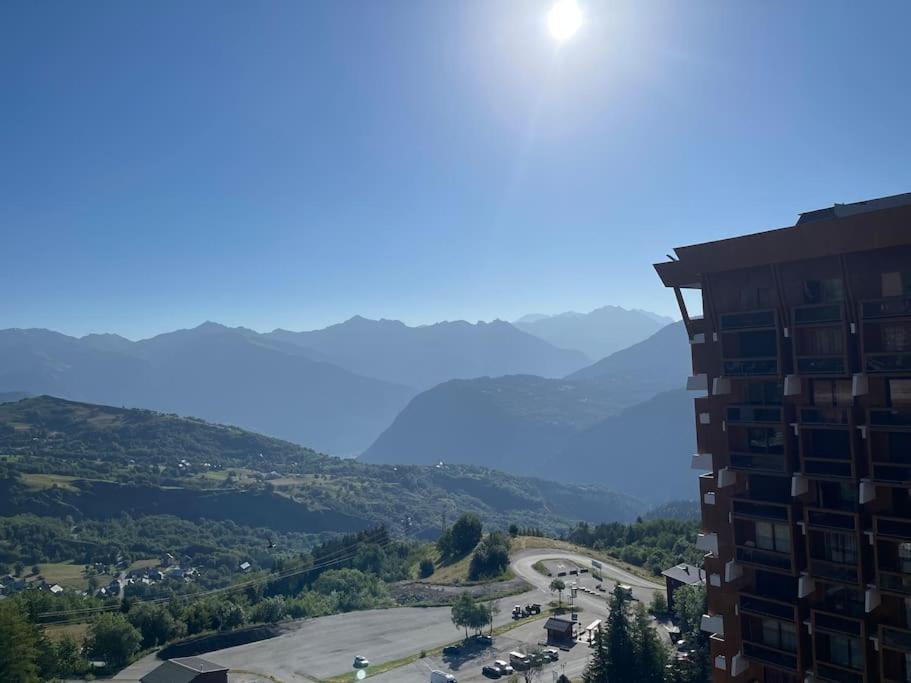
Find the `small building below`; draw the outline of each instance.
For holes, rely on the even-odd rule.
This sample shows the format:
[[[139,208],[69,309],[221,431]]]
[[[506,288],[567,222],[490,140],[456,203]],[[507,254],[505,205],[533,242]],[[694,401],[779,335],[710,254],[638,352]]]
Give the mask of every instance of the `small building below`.
[[[573,622],[555,617],[549,617],[545,623],[544,628],[547,632],[547,643],[572,643],[574,635],[574,626]]]
[[[141,683],[227,683],[229,669],[199,657],[185,657],[167,660],[158,667],[141,678]]]
[[[675,609],[674,598],[674,593],[681,587],[687,585],[693,585],[705,583],[705,574],[702,569],[691,564],[681,563],[662,572],[666,582],[667,599],[668,609],[672,615]]]

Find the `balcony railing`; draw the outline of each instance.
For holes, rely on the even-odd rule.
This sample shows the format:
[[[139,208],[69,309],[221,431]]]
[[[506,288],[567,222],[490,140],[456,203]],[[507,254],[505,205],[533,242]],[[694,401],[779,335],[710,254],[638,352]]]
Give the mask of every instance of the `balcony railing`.
[[[911,485],[911,465],[897,464],[879,462],[873,461],[871,468],[871,477],[874,481],[892,484]]]
[[[844,319],[844,307],[842,303],[826,303],[824,304],[813,304],[800,306],[793,308],[793,319],[795,327],[839,322]]]
[[[828,530],[856,531],[857,527],[857,517],[855,513],[841,512],[828,509],[816,508],[806,508],[806,520],[809,528],[823,529]]]
[[[761,501],[747,498],[736,498],[732,500],[732,506],[733,516],[750,519],[756,519],[788,522],[791,518],[791,512],[792,506],[789,504],[785,504]]]
[[[812,616],[814,627],[814,633],[818,630],[845,634],[857,637],[862,637],[862,621],[848,618],[839,615],[817,610],[812,610]]]
[[[865,676],[861,673],[857,673],[843,668],[832,666],[822,662],[817,659],[815,667],[816,680],[825,681],[830,681],[834,683],[865,683]]]
[[[739,377],[764,376],[773,376],[779,374],[777,357],[764,357],[760,358],[738,359],[724,360],[724,376]]]
[[[753,614],[762,617],[771,617],[786,621],[795,621],[796,613],[796,609],[794,605],[781,601],[771,600],[767,598],[746,593],[741,593],[739,597],[739,612],[744,613]]]
[[[789,572],[793,572],[793,559],[791,554],[768,550],[761,549],[756,547],[743,545],[736,545],[736,557],[739,562],[765,568],[770,568],[782,570]]]
[[[809,574],[815,578],[826,579],[848,584],[860,585],[860,569],[858,564],[850,564],[838,563],[816,558],[811,556],[809,560]]]
[[[803,375],[843,375],[847,374],[847,365],[845,356],[841,354],[835,355],[808,355],[798,354],[796,358],[796,363],[797,373]]]
[[[874,532],[877,537],[886,537],[904,541],[911,541],[911,519],[905,519],[890,517],[874,516]]]
[[[796,653],[791,653],[767,647],[761,644],[750,641],[744,640],[743,645],[743,652],[747,659],[770,665],[777,667],[793,670],[797,670],[798,658]]]
[[[733,424],[781,424],[783,421],[783,410],[781,406],[753,405],[729,405],[726,411],[726,422]]]
[[[850,425],[850,411],[846,408],[832,408],[810,407],[802,407],[799,413],[799,421],[802,426],[842,426],[846,427]]]
[[[764,453],[730,452],[730,469],[754,472],[782,473],[787,472],[787,463],[786,456],[781,453]]]
[[[776,327],[776,318],[774,310],[770,309],[768,310],[760,310],[736,313],[727,313],[719,315],[719,326],[722,331],[726,331],[756,329],[763,329]]]
[[[845,478],[849,479],[854,477],[851,460],[842,461],[820,460],[805,457],[803,460],[803,467],[802,472],[810,477],[827,478]]]
[[[898,352],[869,352],[864,354],[864,368],[866,372],[871,374],[884,373],[890,373],[911,371],[911,351],[902,351]]]
[[[880,646],[906,653],[911,654],[911,630],[894,627],[885,625],[881,625],[879,630]]]
[[[911,574],[907,574],[896,572],[892,572],[879,569],[877,571],[878,586],[881,590],[906,596],[911,596]]]
[[[880,429],[883,431],[900,431],[911,430],[911,411],[888,408],[873,408],[868,411],[868,424],[871,429]]]
[[[871,320],[889,318],[911,317],[911,297],[894,297],[882,299],[866,301],[862,303],[862,315],[865,320]]]

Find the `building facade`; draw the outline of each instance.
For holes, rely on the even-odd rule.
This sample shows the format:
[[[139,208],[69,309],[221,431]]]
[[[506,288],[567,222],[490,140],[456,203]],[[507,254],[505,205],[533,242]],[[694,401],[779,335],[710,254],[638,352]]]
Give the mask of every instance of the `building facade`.
[[[705,553],[708,605],[701,627],[710,633],[714,681],[883,683],[911,682],[911,198],[909,194],[804,213],[793,227],[676,249],[676,258],[655,266],[664,284],[674,290],[691,341],[693,372],[687,386],[704,394],[694,400],[697,444],[692,467],[705,472],[698,479],[703,523],[697,544]],[[702,315],[690,315],[686,289],[701,293]]]

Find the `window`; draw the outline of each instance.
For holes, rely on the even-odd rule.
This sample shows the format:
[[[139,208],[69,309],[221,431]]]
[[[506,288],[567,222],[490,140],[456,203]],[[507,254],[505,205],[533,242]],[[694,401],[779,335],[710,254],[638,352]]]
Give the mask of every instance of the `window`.
[[[856,564],[858,560],[856,539],[852,536],[848,536],[829,532],[825,532],[823,535],[824,557],[822,559],[832,562],[844,564]]]
[[[823,327],[819,328],[797,328],[797,351],[799,356],[830,355],[838,355],[844,352],[842,328],[838,327]]]
[[[851,382],[847,380],[813,380],[813,402],[815,406],[822,407],[827,407],[832,406],[836,407],[849,406],[852,404],[852,395]]]
[[[882,326],[882,347],[885,352],[901,352],[911,350],[911,327],[903,324],[890,324]]]
[[[758,427],[750,427],[747,431],[747,435],[750,452],[783,453],[784,443],[784,434],[782,430],[770,428]]]
[[[863,653],[859,639],[848,636],[829,634],[822,634],[820,638],[828,641],[828,661],[836,665],[859,670],[863,668]]]
[[[828,303],[841,302],[844,298],[844,293],[843,282],[839,277],[834,279],[810,280],[804,282],[804,300],[806,304]]]
[[[787,525],[764,522],[756,522],[755,528],[756,544],[758,548],[778,552],[789,553],[791,549],[791,538],[790,529]]]
[[[907,542],[900,542],[898,545],[898,554],[900,571],[904,573],[911,573],[911,543]]]
[[[905,271],[903,272],[892,272],[882,273],[882,297],[907,296],[911,295],[911,271]]]
[[[858,499],[856,487],[849,483],[823,482],[819,482],[817,486],[819,506],[823,508],[852,511],[856,510],[858,505]]]
[[[890,400],[892,405],[902,405],[907,406],[911,405],[911,380],[907,379],[891,379],[889,382],[889,390]]]
[[[783,386],[780,382],[772,381],[753,381],[743,384],[743,390],[744,402],[749,404],[758,405],[780,405],[782,402],[783,390]]]
[[[764,645],[789,652],[796,652],[797,648],[797,639],[795,627],[793,623],[783,622],[772,619],[762,619],[762,640]]]

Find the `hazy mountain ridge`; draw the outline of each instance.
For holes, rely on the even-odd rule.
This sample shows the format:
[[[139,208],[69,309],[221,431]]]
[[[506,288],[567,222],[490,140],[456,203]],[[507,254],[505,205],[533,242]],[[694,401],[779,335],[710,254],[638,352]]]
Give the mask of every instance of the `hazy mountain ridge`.
[[[447,382],[414,397],[393,423],[361,457],[371,462],[404,463],[459,462],[488,464],[509,471],[563,480],[597,481],[611,473],[587,467],[597,435],[607,467],[619,464],[606,453],[614,443],[626,446],[632,437],[624,432],[625,416],[650,415],[650,426],[637,421],[637,429],[661,432],[643,439],[641,447],[626,450],[623,459],[633,450],[637,458],[658,468],[679,462],[688,467],[688,458],[664,457],[670,443],[674,443],[673,454],[692,449],[692,401],[679,390],[685,383],[689,362],[689,346],[681,323],[667,326],[644,341],[561,380],[516,376]],[[655,496],[683,496],[689,488],[689,480],[682,480],[682,491],[632,483],[640,497],[655,500]],[[615,469],[623,474],[622,479],[602,479],[624,491],[633,471],[624,465]],[[686,423],[679,417],[686,412]]]
[[[663,327],[674,321],[670,318],[637,309],[627,309],[617,306],[604,306],[586,313],[571,311],[553,315],[532,314],[524,316],[513,323],[518,328],[547,341],[558,347],[579,349],[592,359],[598,359],[643,340]]]
[[[469,323],[465,321],[442,322],[429,325],[410,327],[397,320],[371,320],[358,315],[347,321],[316,331],[294,332],[279,329],[263,336],[298,346],[359,374],[401,384],[422,390],[452,379],[466,379],[491,375],[530,374],[545,377],[561,377],[590,363],[586,355],[571,347],[559,348],[504,321]]]

